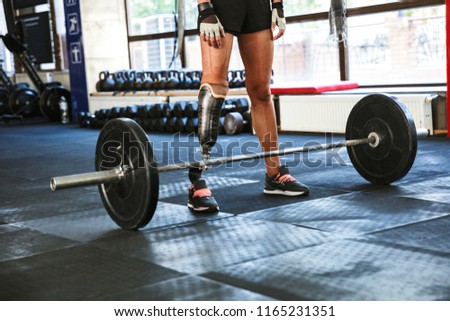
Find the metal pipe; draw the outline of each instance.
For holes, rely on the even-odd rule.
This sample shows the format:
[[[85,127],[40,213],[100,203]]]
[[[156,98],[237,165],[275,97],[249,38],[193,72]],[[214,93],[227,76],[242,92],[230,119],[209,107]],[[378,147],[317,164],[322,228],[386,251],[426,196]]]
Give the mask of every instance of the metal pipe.
[[[191,162],[187,162],[164,166],[158,168],[158,172],[166,172],[191,168],[201,168],[219,165],[232,162],[236,162],[245,160],[258,159],[276,156],[280,156],[297,153],[310,152],[352,146],[363,144],[367,144],[371,142],[371,138],[362,138],[364,139],[348,140],[335,143],[320,144],[309,146],[299,147],[260,153],[231,156],[221,158],[207,159],[201,161]]]
[[[313,145],[259,153],[252,154],[236,155],[219,158],[205,159],[201,161],[187,162],[163,166],[158,168],[158,172],[166,172],[191,168],[204,168],[221,165],[227,163],[285,155],[297,153],[310,152],[353,146],[364,144],[375,144],[377,135],[370,135],[366,138],[351,140],[346,140],[334,143],[320,144]],[[125,176],[127,172],[133,170],[130,168],[126,169],[121,166],[111,170],[99,171],[81,174],[57,177],[51,179],[50,186],[53,191],[61,189],[109,183],[117,183]],[[418,137],[428,137],[429,131],[425,128],[418,128],[417,133]]]
[[[166,172],[190,168],[203,168],[227,163],[253,159],[259,159],[268,157],[279,156],[296,153],[317,151],[342,147],[352,146],[371,142],[371,138],[365,138],[363,139],[351,140],[343,141],[335,143],[321,144],[314,145],[260,153],[239,155],[220,158],[210,159],[194,162],[190,162],[168,165],[158,168],[158,172]],[[121,166],[110,170],[56,177],[52,178],[50,182],[50,186],[53,191],[69,188],[119,182],[127,174],[125,173],[133,170],[130,168]]]
[[[116,183],[120,181],[124,176],[124,172],[120,166],[111,170],[99,171],[87,173],[56,177],[52,178],[50,182],[50,186],[53,191],[69,188],[76,187],[86,186],[109,183]]]

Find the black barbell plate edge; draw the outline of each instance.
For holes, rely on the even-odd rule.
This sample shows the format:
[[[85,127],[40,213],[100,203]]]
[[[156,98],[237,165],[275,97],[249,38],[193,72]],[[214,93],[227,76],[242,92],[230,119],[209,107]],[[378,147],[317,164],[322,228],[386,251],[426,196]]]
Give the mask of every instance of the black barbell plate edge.
[[[9,98],[8,104],[10,112],[14,115],[21,115],[25,117],[33,116],[38,114],[38,107],[37,103],[38,97],[38,93],[32,89],[25,87],[21,87],[12,92]]]
[[[71,94],[68,90],[61,86],[55,86],[53,87],[49,86],[42,92],[39,101],[39,105],[41,113],[48,119],[51,121],[61,121],[61,113],[59,104],[61,96],[65,98],[69,106],[69,111],[71,108]]]
[[[122,228],[128,230],[137,230],[147,225],[151,220],[157,208],[159,191],[159,174],[154,156],[152,145],[146,133],[135,121],[125,118],[117,118],[108,122],[103,128],[97,141],[95,166],[97,171],[109,169],[119,165],[112,163],[107,167],[101,165],[102,161],[111,161],[111,157],[102,153],[103,144],[113,141],[120,142],[124,149],[123,158],[127,157],[134,168],[126,177],[122,182],[115,184],[101,184],[98,186],[102,201],[109,215],[116,224]],[[130,135],[130,141],[133,141],[132,148],[128,148],[123,144],[124,138],[123,138],[126,133]],[[136,149],[139,153],[136,158]],[[125,150],[130,149],[130,154]]]
[[[382,125],[380,131],[385,133],[390,136],[381,141],[380,146],[374,149],[367,144],[347,147],[348,154],[353,165],[360,175],[368,181],[374,184],[381,184],[385,185],[390,184],[404,177],[410,170],[414,162],[417,151],[417,133],[413,118],[404,104],[395,97],[384,94],[371,94],[361,99],[352,110],[347,120],[346,135],[347,140],[363,138],[367,137],[371,131],[377,131],[377,126]],[[384,149],[383,153],[377,152],[382,148]]]

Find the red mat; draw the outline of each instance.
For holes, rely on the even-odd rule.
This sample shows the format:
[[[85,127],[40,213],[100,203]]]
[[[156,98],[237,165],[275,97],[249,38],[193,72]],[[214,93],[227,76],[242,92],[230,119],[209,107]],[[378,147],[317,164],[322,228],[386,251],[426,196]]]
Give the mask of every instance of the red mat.
[[[347,81],[341,81],[341,82],[325,84],[299,83],[283,83],[271,85],[271,93],[274,95],[297,95],[318,94],[333,91],[337,91],[358,88],[358,83]]]

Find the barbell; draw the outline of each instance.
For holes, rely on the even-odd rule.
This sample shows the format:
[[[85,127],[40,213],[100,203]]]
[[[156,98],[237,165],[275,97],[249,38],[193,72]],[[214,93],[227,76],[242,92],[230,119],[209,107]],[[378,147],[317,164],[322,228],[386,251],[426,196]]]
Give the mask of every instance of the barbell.
[[[171,164],[160,167],[156,163],[151,142],[143,129],[131,119],[121,118],[110,120],[102,129],[97,141],[95,163],[95,172],[51,178],[50,185],[52,190],[93,185],[98,185],[102,201],[110,217],[123,229],[136,230],[145,226],[150,222],[157,208],[159,189],[159,173],[185,169],[198,168],[202,169],[227,163],[268,157],[346,147],[352,164],[362,177],[374,184],[389,184],[404,177],[409,171],[413,164],[416,156],[418,136],[428,136],[427,129],[416,130],[413,119],[405,105],[396,98],[383,94],[371,94],[361,99],[351,110],[346,127],[346,140],[337,142],[292,148],[274,151],[206,159],[199,161]]]

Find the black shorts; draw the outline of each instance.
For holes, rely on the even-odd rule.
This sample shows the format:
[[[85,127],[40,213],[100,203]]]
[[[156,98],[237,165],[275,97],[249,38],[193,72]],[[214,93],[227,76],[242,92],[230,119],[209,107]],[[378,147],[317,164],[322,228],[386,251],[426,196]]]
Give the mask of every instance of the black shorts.
[[[226,32],[236,35],[242,34],[251,33],[271,28],[271,11],[270,0],[211,0],[215,12],[223,26]]]

